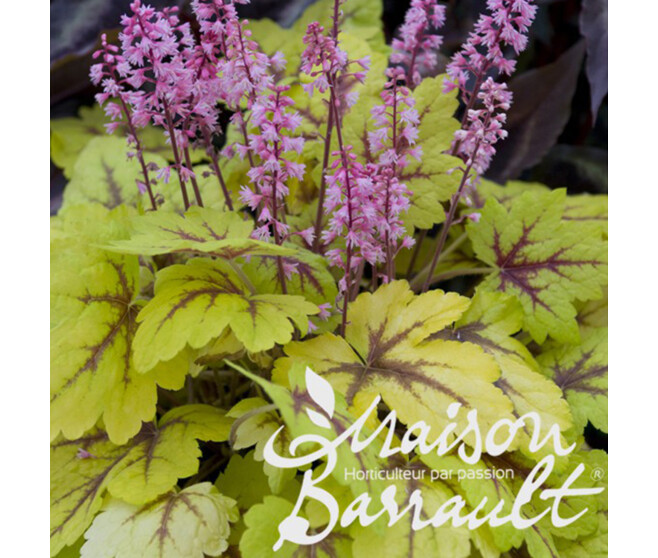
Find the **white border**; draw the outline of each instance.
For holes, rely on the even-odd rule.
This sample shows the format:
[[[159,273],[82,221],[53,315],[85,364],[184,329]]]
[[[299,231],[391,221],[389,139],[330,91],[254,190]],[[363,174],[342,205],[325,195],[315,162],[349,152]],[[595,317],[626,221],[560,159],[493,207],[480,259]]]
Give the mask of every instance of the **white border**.
[[[656,274],[658,216],[657,135],[658,128],[655,55],[658,6],[653,2],[610,2],[610,154],[611,215],[610,374],[610,557],[633,555],[636,549],[655,549],[656,448],[658,396],[658,343]],[[8,5],[2,37],[2,135],[0,219],[3,265],[2,274],[3,360],[0,417],[3,433],[2,478],[3,535],[0,546],[14,555],[48,556],[48,412],[47,408],[48,378],[48,233],[49,131],[49,61],[49,11],[46,4],[27,13],[15,2],[11,10]]]
[[[0,372],[0,423],[2,431],[1,477],[3,534],[0,541],[3,556],[49,556],[49,285],[49,196],[47,192],[49,181],[49,9],[45,2],[30,9],[24,1],[5,4],[0,45],[2,64],[2,104],[0,164],[0,240],[2,244],[0,275],[2,299],[0,310],[2,361]]]
[[[656,481],[658,389],[658,344],[656,271],[658,228],[658,157],[656,133],[658,129],[655,52],[658,5],[654,2],[627,2],[611,1],[609,18],[610,34],[609,57],[610,79],[609,144],[610,224],[610,356],[609,360],[610,428],[609,556],[617,557],[655,554],[656,523],[655,518]]]

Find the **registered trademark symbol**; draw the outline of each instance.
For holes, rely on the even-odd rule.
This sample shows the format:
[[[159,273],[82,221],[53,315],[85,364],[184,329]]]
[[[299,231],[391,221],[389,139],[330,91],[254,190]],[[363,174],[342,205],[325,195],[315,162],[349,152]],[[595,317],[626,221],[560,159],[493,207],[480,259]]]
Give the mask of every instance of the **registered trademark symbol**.
[[[592,480],[599,481],[603,479],[605,475],[605,471],[602,467],[597,467],[592,470],[591,475]]]

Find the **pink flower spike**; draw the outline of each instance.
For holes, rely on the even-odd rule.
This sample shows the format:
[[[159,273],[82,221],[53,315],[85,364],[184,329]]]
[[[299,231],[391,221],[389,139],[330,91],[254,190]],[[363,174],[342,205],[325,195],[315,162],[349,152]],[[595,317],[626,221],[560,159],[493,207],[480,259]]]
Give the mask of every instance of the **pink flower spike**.
[[[412,0],[411,5],[405,16],[405,20],[399,31],[400,39],[393,39],[393,53],[391,57],[391,62],[406,67],[406,81],[409,86],[416,86],[421,82],[421,73],[428,73],[435,69],[437,62],[437,52],[443,41],[443,37],[432,32],[442,27],[445,21],[445,7],[438,4],[437,0]]]

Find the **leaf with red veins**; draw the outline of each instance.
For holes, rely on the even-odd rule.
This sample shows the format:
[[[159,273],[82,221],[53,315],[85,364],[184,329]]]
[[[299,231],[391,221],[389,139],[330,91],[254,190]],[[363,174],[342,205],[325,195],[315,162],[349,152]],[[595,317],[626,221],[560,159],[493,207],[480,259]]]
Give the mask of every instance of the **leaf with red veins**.
[[[570,404],[576,426],[581,430],[590,422],[597,428],[605,432],[608,430],[608,365],[607,344],[608,328],[589,328],[582,333],[582,343],[578,345],[558,345],[539,355],[537,359],[544,374],[552,379],[563,392],[566,400]]]
[[[54,220],[51,250],[51,296],[52,304],[50,409],[51,413],[51,440],[61,434],[70,439],[77,438],[96,425],[101,417],[112,442],[122,444],[138,432],[143,421],[151,420],[154,416],[158,385],[170,389],[179,389],[190,366],[185,358],[172,360],[146,374],[139,374],[133,364],[133,342],[137,326],[137,316],[143,302],[140,298],[140,266],[137,256],[116,255],[96,247],[94,243],[126,238],[129,212],[124,206],[111,211],[97,205],[72,208]]]
[[[75,440],[58,439],[51,446],[50,458],[51,468],[51,550],[56,554],[63,546],[73,544],[91,523],[95,514],[100,510],[106,492],[127,502],[137,505],[147,503],[173,488],[179,479],[192,476],[198,471],[201,452],[196,439],[219,442],[227,440],[232,420],[220,410],[208,405],[184,405],[170,411],[156,423],[143,423],[140,432],[125,445],[114,445],[105,432],[97,428]]]
[[[580,341],[574,302],[592,300],[602,297],[602,288],[607,282],[607,243],[601,239],[600,228],[589,222],[563,219],[566,196],[564,189],[550,192],[529,192],[517,198],[509,209],[493,199],[488,200],[483,209],[479,223],[471,223],[466,227],[477,258],[491,266],[493,272],[478,286],[480,290],[505,292],[518,298],[524,310],[524,327],[537,343],[543,343],[549,335],[557,341],[567,343]]]

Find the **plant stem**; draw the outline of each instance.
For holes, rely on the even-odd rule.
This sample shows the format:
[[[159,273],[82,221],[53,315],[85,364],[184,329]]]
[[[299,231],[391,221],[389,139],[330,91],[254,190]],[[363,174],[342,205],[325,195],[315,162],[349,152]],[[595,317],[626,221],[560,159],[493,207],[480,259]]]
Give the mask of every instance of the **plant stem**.
[[[185,210],[189,209],[190,205],[184,179],[181,171],[182,165],[172,120],[168,105],[165,99],[163,100],[164,110],[166,119],[167,127],[169,134],[177,172],[179,179]]]
[[[143,149],[132,120],[129,109],[122,95],[120,93],[118,97],[121,103],[123,112],[131,135],[134,139],[136,155],[139,161],[144,179],[144,183],[148,193],[153,210],[157,210],[157,206],[148,174],[148,169],[143,156]]]
[[[190,178],[197,203],[201,207],[203,207],[203,204],[200,191],[198,185],[196,178],[193,174]],[[184,146],[184,152],[185,160],[187,168],[192,172],[192,165],[188,146]]]
[[[233,204],[227,187],[220,168],[217,155],[214,150],[212,143],[212,139],[208,130],[204,128],[204,137],[206,145],[206,151],[210,158],[212,167],[218,180],[224,196],[226,204],[229,210],[233,211]]]
[[[320,252],[320,236],[323,224],[323,209],[326,186],[326,182],[325,175],[329,160],[332,134],[334,122],[335,91],[335,87],[330,88],[329,104],[326,133],[324,139],[324,149],[321,178],[320,189],[318,197],[318,204],[314,232],[314,237],[313,252]],[[333,14],[332,37],[335,44],[338,45],[339,19],[339,4],[338,0],[334,0]],[[335,83],[338,77],[335,74],[332,81]]]
[[[241,268],[232,260],[226,260],[234,271],[238,275],[250,292],[252,294],[256,294],[257,290],[251,281]]]
[[[351,256],[352,258],[351,249],[351,245],[347,245],[346,266],[346,284],[345,293],[343,299],[342,317],[340,335],[345,338],[346,327],[347,323],[347,318],[348,304],[350,295],[351,285]]]
[[[332,88],[330,92],[329,105],[329,110],[326,134],[324,140],[324,149],[320,187],[318,198],[318,204],[314,232],[314,238],[313,251],[320,252],[320,239],[323,223],[323,209],[326,186],[326,180],[325,175],[329,160],[332,134],[333,124],[333,111],[331,107],[335,104],[334,89]]]

